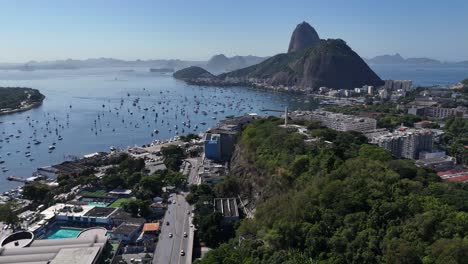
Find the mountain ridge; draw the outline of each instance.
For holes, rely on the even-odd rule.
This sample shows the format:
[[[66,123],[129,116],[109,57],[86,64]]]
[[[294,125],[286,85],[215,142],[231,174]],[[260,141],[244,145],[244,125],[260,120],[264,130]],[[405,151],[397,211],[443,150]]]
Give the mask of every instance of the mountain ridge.
[[[206,74],[198,78],[185,78],[189,83],[201,85],[232,86],[249,86],[277,90],[282,90],[303,92],[317,89],[323,86],[341,89],[351,89],[365,85],[379,86],[384,83],[357,53],[350,48],[344,40],[339,39],[315,40],[316,31],[308,24],[303,22],[296,27],[292,35],[288,52],[275,55],[257,64],[247,67],[208,78]],[[226,56],[219,56],[219,61],[226,61]],[[197,68],[197,73],[202,71]]]
[[[245,56],[241,56],[237,55],[232,57],[228,57],[223,54],[217,54],[210,58],[210,60],[206,64],[206,69],[215,72],[220,72],[231,71],[257,64],[263,61],[269,57],[261,57],[249,55]]]
[[[306,87],[316,88],[323,86],[337,88],[350,89],[364,85],[379,85],[384,83],[353,50],[342,39],[329,39],[327,40],[322,40],[304,51],[284,54],[279,54],[259,64],[231,72],[219,75],[218,78],[222,78],[226,79],[231,78],[251,78],[262,79],[266,81],[268,85],[275,85]]]
[[[397,53],[393,55],[388,55],[388,54],[376,56],[372,58],[364,60],[368,63],[375,64],[441,64],[442,62],[438,60],[424,57],[414,57],[406,58],[402,57],[399,53]]]

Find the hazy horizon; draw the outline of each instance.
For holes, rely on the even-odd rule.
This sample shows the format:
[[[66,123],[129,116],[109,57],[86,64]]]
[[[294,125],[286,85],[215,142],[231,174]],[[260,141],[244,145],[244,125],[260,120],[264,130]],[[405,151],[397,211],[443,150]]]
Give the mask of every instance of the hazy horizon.
[[[452,0],[427,5],[426,1],[416,0],[410,3],[400,0],[385,3],[366,0],[352,2],[343,0],[317,1],[294,0],[287,3],[266,1],[257,1],[253,3],[246,1],[219,2],[203,1],[149,1],[109,0],[97,1],[85,0],[77,2],[50,0],[40,1],[21,0],[0,2],[0,19],[3,35],[0,48],[7,52],[0,54],[0,63],[19,63],[31,61],[48,61],[69,59],[112,58],[124,60],[174,59],[198,61],[204,61],[216,54],[224,54],[230,57],[236,55],[272,56],[286,51],[291,33],[298,23],[306,21],[312,25],[322,38],[342,38],[362,57],[369,58],[380,55],[400,53],[404,57],[426,57],[450,62],[468,60],[468,35],[464,26],[468,24],[468,1]]]

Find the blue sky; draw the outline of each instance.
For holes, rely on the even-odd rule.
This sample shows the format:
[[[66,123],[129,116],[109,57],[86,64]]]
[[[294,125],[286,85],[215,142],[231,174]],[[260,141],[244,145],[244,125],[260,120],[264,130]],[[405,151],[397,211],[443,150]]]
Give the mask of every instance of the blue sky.
[[[156,59],[171,58],[203,60],[214,54],[269,56],[286,51],[292,30],[299,22],[306,21],[315,27],[321,38],[342,38],[357,52],[364,57],[398,52],[406,57],[426,56],[449,61],[468,60],[468,0],[462,0],[312,0],[211,0],[11,0],[1,0],[0,5],[0,62],[15,62],[72,58],[111,57],[123,59]]]

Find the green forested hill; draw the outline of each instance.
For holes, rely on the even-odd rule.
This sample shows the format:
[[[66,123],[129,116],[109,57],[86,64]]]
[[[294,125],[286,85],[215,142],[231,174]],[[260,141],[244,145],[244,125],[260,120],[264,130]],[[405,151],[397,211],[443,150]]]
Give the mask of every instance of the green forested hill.
[[[173,75],[174,78],[182,80],[187,80],[201,78],[209,78],[214,77],[211,73],[204,69],[200,67],[196,66],[193,66],[186,68],[176,71]]]
[[[316,44],[309,48],[303,51],[276,55],[258,64],[231,72],[219,75],[218,78],[222,79],[229,78],[254,78],[266,80],[273,85],[293,86],[318,88],[321,86],[344,89],[352,89],[366,84],[377,86],[384,83],[353,50],[347,45],[345,41],[338,39],[329,39],[327,40],[321,40]]]
[[[443,182],[432,172],[423,168],[415,167],[411,161],[393,159],[389,153],[377,147],[364,143],[365,139],[355,133],[340,133],[312,126],[308,132],[334,144],[319,143],[305,146],[297,133],[288,132],[277,127],[278,120],[262,120],[243,131],[240,144],[248,162],[258,170],[257,177],[262,177],[262,188],[256,191],[261,193],[254,219],[243,220],[237,231],[237,237],[207,254],[199,263],[207,264],[222,263],[234,264],[281,263],[468,263],[468,185]],[[229,186],[217,186],[217,191],[229,193],[236,189],[232,182],[241,182],[246,185],[245,178],[228,178]]]
[[[44,97],[38,90],[29,88],[7,87],[0,87],[0,109],[6,109],[4,108],[14,109],[20,107],[22,102],[26,102],[28,104],[38,103],[42,101]]]

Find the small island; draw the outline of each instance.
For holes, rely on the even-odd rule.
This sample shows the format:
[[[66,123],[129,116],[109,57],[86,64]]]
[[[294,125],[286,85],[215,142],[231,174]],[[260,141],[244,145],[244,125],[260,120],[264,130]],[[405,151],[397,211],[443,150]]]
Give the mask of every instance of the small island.
[[[173,73],[174,71],[174,69],[172,68],[150,68],[150,70],[149,71],[153,73]]]
[[[40,90],[30,88],[14,87],[0,87],[0,115],[29,110],[42,104],[42,102],[46,97],[38,91]]]

